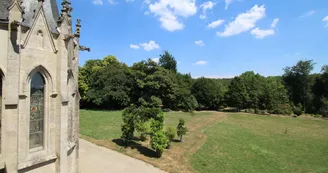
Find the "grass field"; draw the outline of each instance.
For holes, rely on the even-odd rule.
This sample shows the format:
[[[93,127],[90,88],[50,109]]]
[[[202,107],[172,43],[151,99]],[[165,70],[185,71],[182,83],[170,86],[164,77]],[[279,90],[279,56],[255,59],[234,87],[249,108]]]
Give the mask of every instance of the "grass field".
[[[207,172],[211,173],[228,172],[328,172],[328,120],[314,119],[310,117],[302,117],[295,119],[291,117],[269,116],[264,116],[247,114],[208,112],[198,112],[194,114],[175,112],[170,112],[165,115],[166,120],[165,125],[168,126],[176,127],[179,118],[185,118],[189,132],[184,138],[184,143],[174,143],[171,149],[165,151],[161,159],[154,157],[155,153],[150,149],[149,142],[137,142],[128,148],[122,147],[117,140],[120,136],[121,112],[115,112],[93,111],[81,110],[81,132],[82,137],[95,143],[118,151],[128,155],[148,162],[168,172]]]

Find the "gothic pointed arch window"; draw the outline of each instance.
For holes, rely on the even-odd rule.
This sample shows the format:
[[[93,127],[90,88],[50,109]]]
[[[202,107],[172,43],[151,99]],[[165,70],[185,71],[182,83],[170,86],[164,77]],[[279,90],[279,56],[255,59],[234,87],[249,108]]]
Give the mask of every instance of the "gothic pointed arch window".
[[[39,148],[43,148],[44,140],[44,119],[45,91],[45,81],[43,76],[39,73],[35,73],[32,77],[31,79],[30,92],[30,107],[29,138],[29,147],[30,149]]]

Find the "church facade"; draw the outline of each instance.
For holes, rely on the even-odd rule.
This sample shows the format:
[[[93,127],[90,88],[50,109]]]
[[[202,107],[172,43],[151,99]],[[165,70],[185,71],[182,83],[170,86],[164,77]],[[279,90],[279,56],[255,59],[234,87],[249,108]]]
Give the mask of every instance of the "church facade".
[[[56,0],[0,0],[0,124],[0,172],[17,173],[79,173],[78,159],[79,155],[79,104],[78,81],[78,51],[87,49],[79,44],[80,32],[80,19],[76,24],[75,30],[73,33],[71,14],[72,8],[69,0],[62,0],[62,10],[58,11]]]

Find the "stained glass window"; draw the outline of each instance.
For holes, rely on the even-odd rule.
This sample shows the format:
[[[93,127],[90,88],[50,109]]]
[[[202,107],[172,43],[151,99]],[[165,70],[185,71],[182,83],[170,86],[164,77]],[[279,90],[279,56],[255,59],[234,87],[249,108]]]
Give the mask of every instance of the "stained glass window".
[[[44,129],[44,90],[45,84],[43,76],[39,73],[36,73],[32,78],[31,82],[30,99],[30,119],[29,140],[29,148],[31,149],[39,147],[43,147]]]

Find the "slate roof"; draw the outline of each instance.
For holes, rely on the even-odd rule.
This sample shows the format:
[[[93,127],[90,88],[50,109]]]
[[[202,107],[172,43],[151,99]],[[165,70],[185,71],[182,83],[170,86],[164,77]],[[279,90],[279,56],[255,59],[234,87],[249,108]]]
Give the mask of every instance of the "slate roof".
[[[56,26],[57,28],[57,22],[56,22],[59,16],[59,13],[57,5],[56,0],[45,0],[43,5],[46,18],[50,28],[53,33],[57,33]],[[24,8],[24,12],[25,12],[23,16],[24,20],[22,23],[22,25],[29,27],[33,26],[32,25],[33,20],[34,10],[36,10],[38,6],[38,0],[21,0],[19,1],[23,1],[22,6]],[[11,0],[0,0],[0,20],[4,21],[8,20],[8,9],[7,9],[10,4]]]
[[[8,18],[8,12],[7,8],[10,4],[10,1],[12,0],[0,0],[0,20],[6,21]]]

